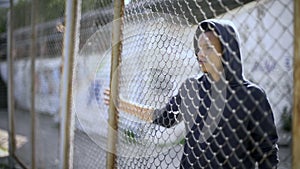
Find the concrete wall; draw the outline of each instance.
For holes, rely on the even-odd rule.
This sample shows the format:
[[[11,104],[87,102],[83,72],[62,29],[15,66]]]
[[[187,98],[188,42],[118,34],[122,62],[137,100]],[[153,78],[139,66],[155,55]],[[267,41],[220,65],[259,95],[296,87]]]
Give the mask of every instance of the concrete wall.
[[[264,0],[258,2],[254,2],[234,11],[221,16],[219,18],[229,19],[234,22],[239,31],[240,35],[243,58],[244,71],[245,77],[258,84],[264,89],[268,97],[274,112],[276,124],[280,123],[282,114],[285,108],[291,111],[293,99],[293,93],[292,89],[293,85],[293,37],[293,0],[280,1]]]
[[[280,124],[281,116],[285,107],[292,108],[292,92],[291,88],[293,83],[292,75],[293,69],[292,65],[293,51],[293,17],[291,12],[293,8],[292,0],[288,0],[283,4],[276,1],[265,0],[258,2],[251,3],[242,8],[218,17],[229,19],[235,23],[241,35],[241,44],[243,57],[244,73],[246,77],[264,88],[274,111],[276,124]],[[173,22],[163,22],[163,17],[156,20],[131,24],[126,25],[124,40],[124,54],[123,63],[127,63],[120,69],[124,76],[122,85],[121,94],[123,98],[141,105],[145,104],[142,99],[135,99],[134,87],[140,88],[144,85],[136,86],[131,82],[143,72],[152,73],[150,68],[156,67],[170,75],[179,78],[176,85],[161,98],[154,93],[148,94],[151,101],[147,106],[158,106],[163,104],[170,96],[175,94],[182,79],[201,74],[195,66],[197,64],[193,54],[192,39],[196,26],[180,25]],[[102,28],[89,39],[81,50],[80,54],[76,59],[73,94],[73,105],[82,128],[93,133],[101,133],[106,135],[108,112],[108,107],[103,104],[103,90],[109,87],[110,45],[98,46],[103,42],[110,41],[110,32],[109,25]],[[59,108],[60,58],[37,60],[36,77],[36,109],[41,112],[46,112],[52,114],[58,114]],[[14,63],[15,69],[15,98],[17,105],[29,110],[30,86],[30,78],[29,74],[30,64],[28,60],[21,60]],[[121,121],[124,129],[137,130],[143,122],[131,116],[121,112]],[[177,51],[171,45],[164,49],[160,44],[163,39],[167,39],[169,44],[176,42],[183,50]],[[7,81],[6,63],[2,62],[0,66],[0,73],[5,82]],[[179,58],[186,58],[182,65],[178,67]],[[156,38],[146,38],[145,33],[149,35]],[[97,123],[101,123],[103,127],[99,128]],[[174,76],[178,72],[185,73]],[[133,86],[129,91],[128,86]],[[160,102],[154,102],[156,98]],[[183,131],[181,125],[179,131]],[[155,91],[160,93],[163,91]]]

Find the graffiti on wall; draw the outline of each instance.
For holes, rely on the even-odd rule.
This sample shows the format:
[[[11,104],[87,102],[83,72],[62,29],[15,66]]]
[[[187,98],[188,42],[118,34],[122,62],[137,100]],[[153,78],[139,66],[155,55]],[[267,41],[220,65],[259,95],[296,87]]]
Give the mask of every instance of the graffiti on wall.
[[[255,72],[256,71],[266,73],[272,73],[274,70],[279,69],[286,71],[291,71],[293,66],[292,63],[292,56],[285,56],[283,60],[284,64],[283,66],[279,65],[277,60],[268,60],[266,59],[262,61],[255,61],[251,69],[250,68],[251,72]]]

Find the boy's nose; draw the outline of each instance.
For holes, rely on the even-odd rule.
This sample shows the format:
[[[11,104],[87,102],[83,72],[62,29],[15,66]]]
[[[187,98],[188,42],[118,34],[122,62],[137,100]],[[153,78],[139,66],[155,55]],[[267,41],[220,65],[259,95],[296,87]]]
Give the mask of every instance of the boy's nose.
[[[205,58],[204,54],[203,54],[202,50],[198,50],[200,51],[197,53],[197,56],[198,60],[204,60]]]

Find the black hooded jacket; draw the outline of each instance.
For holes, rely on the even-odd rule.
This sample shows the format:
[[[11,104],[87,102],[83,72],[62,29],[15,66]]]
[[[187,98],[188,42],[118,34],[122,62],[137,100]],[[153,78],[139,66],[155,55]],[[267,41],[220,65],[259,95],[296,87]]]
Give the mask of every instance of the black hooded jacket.
[[[213,82],[207,73],[198,78],[192,78],[185,81],[180,88],[177,95],[172,97],[167,105],[163,109],[154,111],[154,119],[153,123],[166,127],[171,127],[183,120],[186,127],[186,133],[184,148],[184,152],[181,161],[180,168],[203,168],[207,169],[228,168],[243,168],[250,169],[255,168],[255,163],[257,163],[260,169],[266,169],[276,167],[279,161],[277,155],[278,149],[276,143],[278,139],[272,111],[268,100],[265,93],[261,88],[246,80],[243,76],[238,34],[231,22],[220,20],[205,20],[199,24],[195,36],[195,43],[203,31],[214,31],[217,35],[222,45],[222,62],[225,76],[219,82]],[[198,45],[195,45],[195,51],[197,51]]]

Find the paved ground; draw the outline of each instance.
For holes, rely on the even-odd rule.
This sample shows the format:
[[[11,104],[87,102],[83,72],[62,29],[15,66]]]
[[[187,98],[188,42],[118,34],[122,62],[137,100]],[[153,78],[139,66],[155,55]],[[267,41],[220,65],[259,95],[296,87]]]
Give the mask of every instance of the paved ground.
[[[39,114],[37,118],[37,139],[36,143],[37,157],[37,168],[54,169],[58,168],[59,158],[58,159],[59,147],[59,126],[54,121],[53,117],[45,114]],[[106,158],[106,152],[93,141],[90,137],[80,130],[76,130],[74,140],[74,153],[73,168],[79,169],[84,168],[105,168]],[[140,168],[174,168],[178,166],[180,157],[183,149],[179,146],[174,146],[169,150],[151,157],[137,158],[130,158],[122,157],[118,158],[120,168],[134,168],[137,166]],[[30,138],[30,121],[31,121],[29,113],[18,109],[15,114],[15,129],[17,134],[27,138],[27,142],[19,148],[17,149],[16,154],[26,165],[30,166],[31,149]],[[279,152],[281,163],[280,161],[279,169],[287,169],[291,168],[291,153],[290,144],[285,146],[280,146],[280,151]],[[8,125],[8,118],[6,110],[0,110],[0,129],[6,130]],[[6,162],[5,158],[0,158],[0,167]],[[131,154],[135,152],[127,152]]]
[[[50,116],[43,114],[39,114],[36,120],[38,125],[36,126],[37,132],[36,146],[37,162],[37,166],[44,166],[40,168],[47,168],[51,169],[57,168],[58,160],[57,161],[58,153],[58,125],[54,123],[53,118]],[[24,164],[30,166],[31,162],[31,137],[30,127],[31,121],[29,113],[18,109],[15,113],[15,130],[16,134],[23,136],[27,138],[27,142],[16,150],[16,154]],[[0,129],[7,129],[8,123],[8,117],[6,111],[0,111]]]

